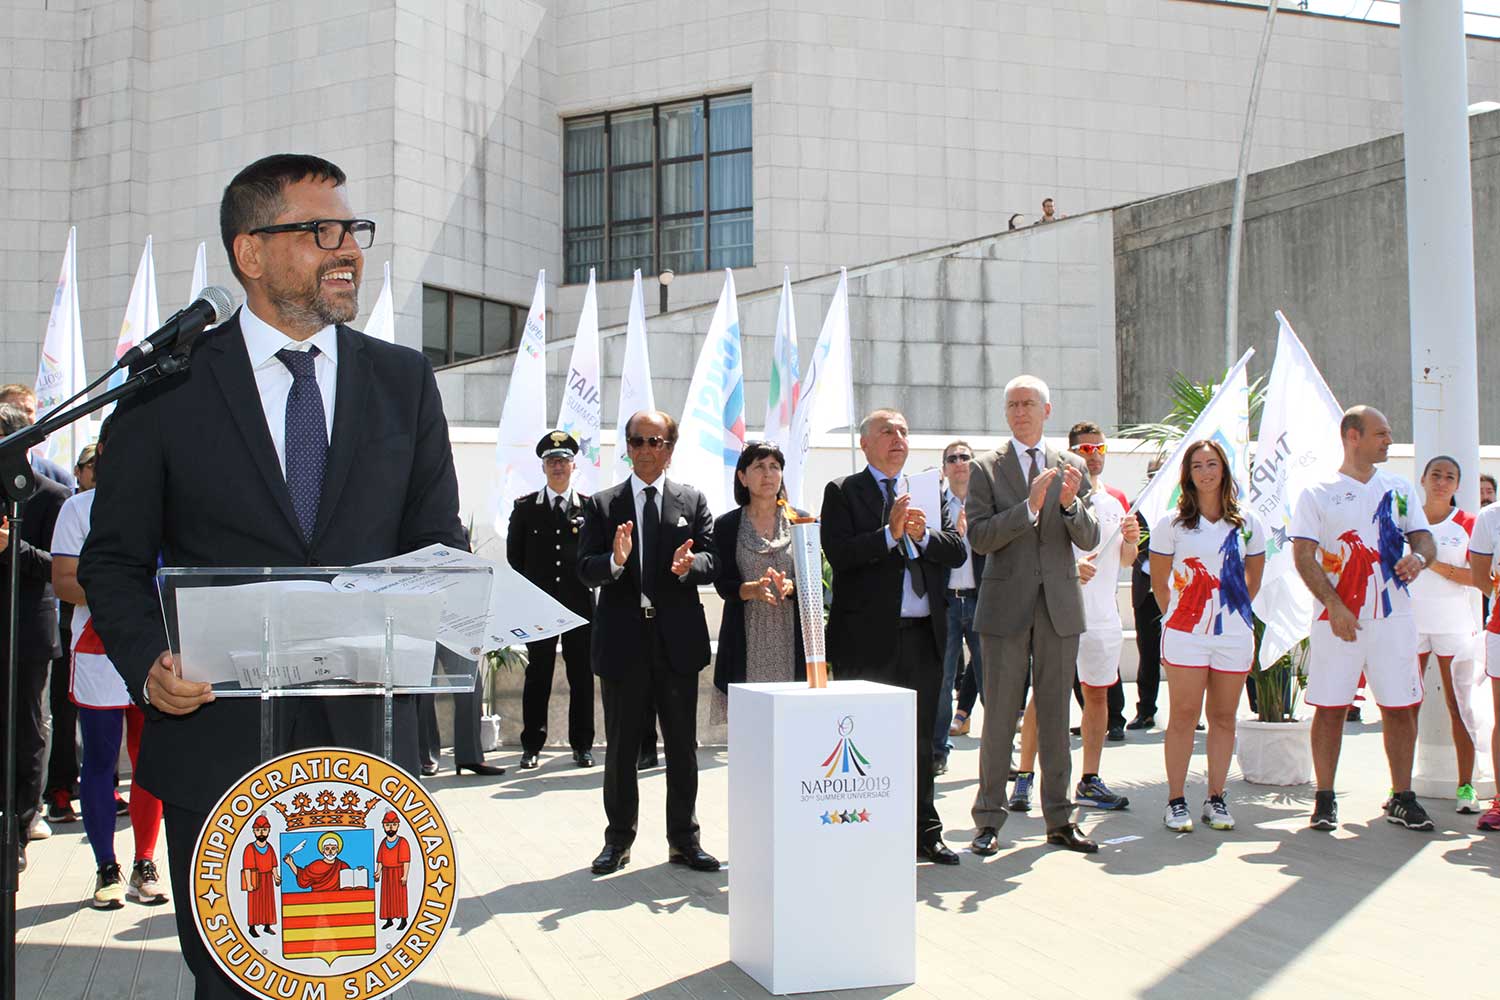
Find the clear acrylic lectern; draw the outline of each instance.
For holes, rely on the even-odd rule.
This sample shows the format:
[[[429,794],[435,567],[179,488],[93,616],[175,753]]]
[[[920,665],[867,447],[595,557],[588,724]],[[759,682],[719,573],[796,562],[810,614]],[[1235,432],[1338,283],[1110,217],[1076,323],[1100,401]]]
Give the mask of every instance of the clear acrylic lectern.
[[[275,756],[274,698],[376,695],[384,697],[382,755],[392,757],[393,697],[398,694],[472,692],[488,628],[493,573],[489,566],[436,567],[384,565],[355,567],[161,568],[157,576],[169,645],[181,678],[211,684],[217,697],[259,697],[262,759]],[[438,658],[440,645],[457,655]]]

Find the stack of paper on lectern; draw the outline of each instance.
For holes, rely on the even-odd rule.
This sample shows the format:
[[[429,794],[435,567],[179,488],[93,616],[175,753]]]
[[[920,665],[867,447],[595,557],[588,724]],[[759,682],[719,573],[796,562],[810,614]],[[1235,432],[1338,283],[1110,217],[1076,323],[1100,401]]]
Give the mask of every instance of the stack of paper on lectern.
[[[249,690],[262,687],[264,662],[268,664],[270,688],[322,683],[383,684],[386,620],[392,620],[394,647],[392,681],[396,687],[419,687],[431,682],[443,601],[440,594],[341,592],[328,582],[299,580],[260,582],[234,586],[182,588],[177,591],[180,661],[185,679],[215,684],[234,682]]]

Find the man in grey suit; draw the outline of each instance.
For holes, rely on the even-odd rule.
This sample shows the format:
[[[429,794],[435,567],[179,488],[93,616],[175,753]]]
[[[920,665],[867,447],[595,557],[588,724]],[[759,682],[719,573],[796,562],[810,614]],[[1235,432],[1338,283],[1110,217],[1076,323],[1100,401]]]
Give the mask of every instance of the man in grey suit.
[[[978,832],[970,847],[976,855],[994,855],[999,849],[998,831],[1006,818],[1006,788],[1017,716],[1023,704],[1029,671],[1037,713],[1042,801],[1048,843],[1091,854],[1098,845],[1082,836],[1071,817],[1070,700],[1080,634],[1086,629],[1082,592],[1072,545],[1089,551],[1099,544],[1099,526],[1086,501],[1092,488],[1083,461],[1044,442],[1043,428],[1051,409],[1047,384],[1031,375],[1012,378],[1005,391],[1006,420],[1014,436],[1000,448],[974,460],[966,506],[969,544],[986,558],[975,617],[984,663],[984,714],[980,764],[980,785],[972,813]]]

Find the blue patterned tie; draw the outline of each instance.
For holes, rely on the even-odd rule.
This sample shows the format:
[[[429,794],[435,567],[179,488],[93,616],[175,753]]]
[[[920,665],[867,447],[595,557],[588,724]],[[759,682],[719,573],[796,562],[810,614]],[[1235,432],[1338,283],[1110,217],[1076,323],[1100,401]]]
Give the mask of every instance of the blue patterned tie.
[[[290,371],[294,380],[287,398],[285,420],[286,481],[304,541],[310,541],[316,523],[328,448],[325,412],[315,372],[315,359],[320,352],[315,346],[306,351],[281,350],[275,355]]]

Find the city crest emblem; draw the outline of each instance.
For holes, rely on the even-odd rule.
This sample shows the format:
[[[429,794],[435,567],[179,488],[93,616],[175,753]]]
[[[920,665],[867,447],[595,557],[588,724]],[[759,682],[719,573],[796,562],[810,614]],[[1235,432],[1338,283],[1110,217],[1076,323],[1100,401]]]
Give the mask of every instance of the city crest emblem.
[[[456,890],[455,855],[449,828],[434,802],[416,779],[386,760],[355,751],[325,747],[285,754],[249,772],[220,799],[200,835],[192,858],[193,918],[202,939],[222,971],[252,995],[275,1000],[373,1000],[396,991],[431,954],[453,914]]]

